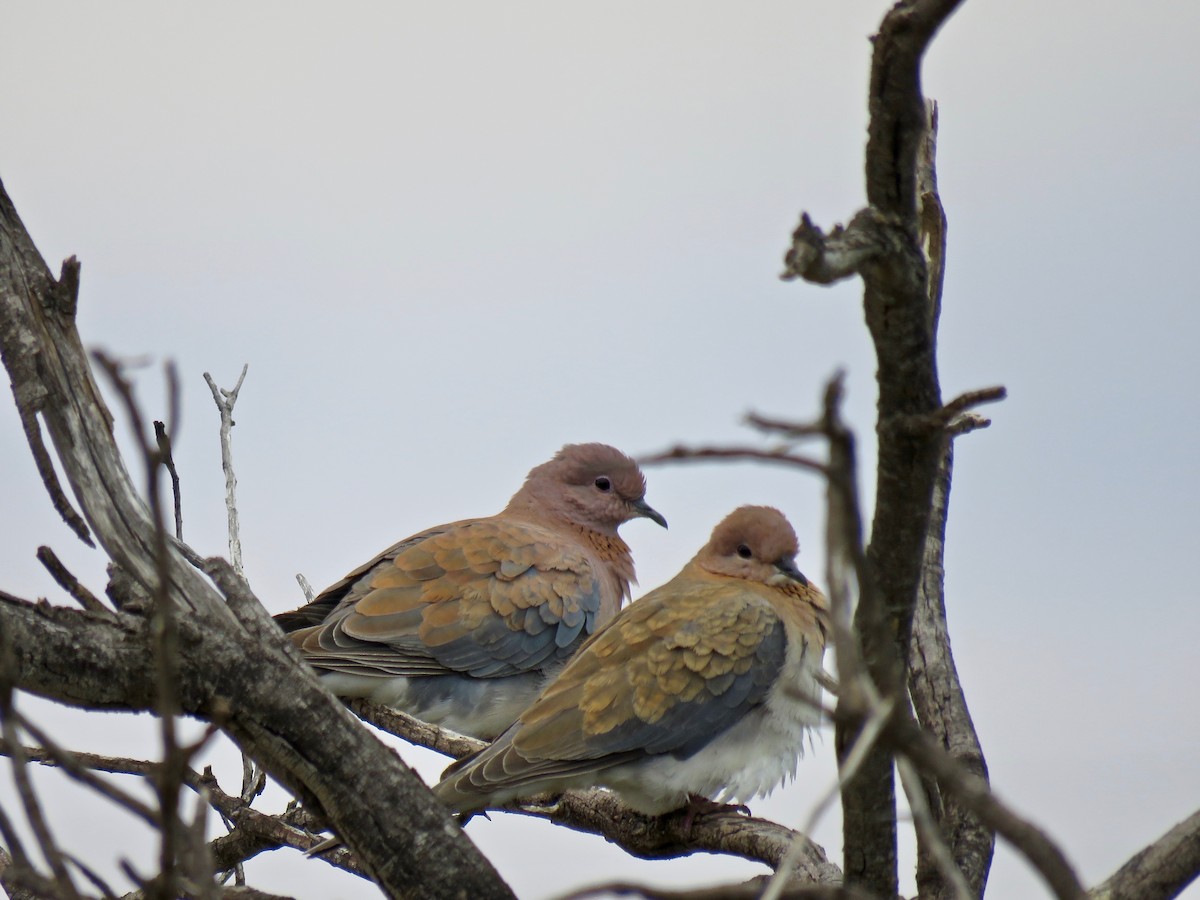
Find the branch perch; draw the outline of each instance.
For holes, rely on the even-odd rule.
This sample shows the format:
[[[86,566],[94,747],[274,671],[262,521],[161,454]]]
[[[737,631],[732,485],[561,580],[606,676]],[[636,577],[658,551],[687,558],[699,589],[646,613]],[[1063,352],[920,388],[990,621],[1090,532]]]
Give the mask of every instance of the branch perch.
[[[490,864],[456,828],[418,779],[315,680],[244,585],[228,583],[242,603],[228,602],[170,543],[160,558],[153,519],[132,485],[112,435],[112,419],[96,387],[65,293],[75,293],[69,278],[60,285],[50,274],[0,184],[0,351],[21,409],[38,411],[81,509],[102,547],[135,589],[160,597],[180,611],[179,693],[182,711],[205,718],[228,714],[224,730],[289,789],[318,804],[388,897],[511,897],[511,893]],[[148,676],[146,621],[130,613],[117,613],[109,624],[88,613],[64,617],[73,610],[42,608],[0,594],[0,628],[12,637],[18,688],[90,708],[155,709],[153,679]],[[165,559],[165,578],[157,569]]]

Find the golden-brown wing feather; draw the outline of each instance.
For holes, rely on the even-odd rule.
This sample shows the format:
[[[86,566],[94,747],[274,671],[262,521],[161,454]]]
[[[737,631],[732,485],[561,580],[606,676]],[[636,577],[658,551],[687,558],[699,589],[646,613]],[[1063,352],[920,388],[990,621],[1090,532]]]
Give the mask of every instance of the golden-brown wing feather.
[[[444,798],[475,791],[488,793],[577,772],[611,767],[639,757],[667,753],[687,758],[762,702],[785,662],[786,645],[783,623],[760,586],[702,576],[689,566],[672,581],[635,602],[585,644],[541,696],[500,739],[442,783]]]
[[[293,632],[293,639],[317,669],[393,675],[421,675],[452,671],[483,677],[498,677],[536,669],[566,656],[593,630],[602,587],[584,550],[540,525],[494,518],[455,523],[403,542],[323,595],[340,590],[343,595],[321,624]]]

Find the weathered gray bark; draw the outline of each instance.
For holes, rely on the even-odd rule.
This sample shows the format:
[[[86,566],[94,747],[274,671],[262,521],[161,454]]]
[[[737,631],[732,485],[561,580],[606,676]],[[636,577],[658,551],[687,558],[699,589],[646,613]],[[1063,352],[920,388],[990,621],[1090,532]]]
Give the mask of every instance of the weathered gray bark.
[[[165,584],[160,584],[156,566],[154,522],[134,488],[112,436],[112,418],[98,393],[74,320],[79,267],[72,259],[64,265],[62,279],[53,279],[0,184],[0,350],[35,457],[46,457],[38,428],[39,419],[48,434],[82,515],[77,514],[44,465],[40,467],[57,508],[80,534],[91,532],[113,561],[148,596],[163,596],[177,612],[181,649],[180,698],[184,711],[220,722],[229,735],[285,785],[318,805],[387,895],[395,897],[508,897],[509,889],[410,770],[321,687],[240,580],[216,563],[207,573],[221,583],[221,593],[174,548],[167,554]],[[20,688],[85,707],[155,708],[153,665],[120,665],[121,652],[151,660],[144,620],[132,614],[106,615],[30,607],[13,598],[3,597],[3,627],[17,654]]]
[[[1200,810],[1173,827],[1153,843],[1137,853],[1106,881],[1089,891],[1088,897],[1092,900],[1168,900],[1177,896],[1200,875]]]
[[[933,36],[958,5],[959,0],[901,0],[887,14],[875,39],[869,98],[870,119],[866,157],[867,209],[855,217],[849,228],[826,239],[805,219],[797,231],[788,260],[789,274],[825,283],[857,273],[864,279],[864,313],[876,351],[879,395],[877,429],[879,443],[875,510],[867,552],[867,584],[863,586],[854,621],[870,675],[883,695],[898,697],[906,693],[908,657],[934,482],[942,447],[942,430],[931,421],[942,405],[936,362],[936,310],[931,307],[926,257],[921,246],[917,175],[919,149],[926,130],[926,108],[920,85],[920,61]],[[897,893],[895,794],[892,751],[879,744],[842,791],[846,879],[887,898]],[[834,741],[843,758],[861,726],[842,719]]]
[[[951,650],[943,591],[943,549],[953,464],[953,443],[949,437],[935,490],[924,568],[914,624],[910,662],[910,690],[918,721],[969,773],[988,783],[987,765],[959,681]],[[929,799],[946,843],[975,896],[983,897],[994,850],[994,833],[969,812],[958,797],[941,789],[936,780],[930,779]],[[917,872],[918,889],[922,897],[937,900],[954,896],[924,847],[920,849]]]

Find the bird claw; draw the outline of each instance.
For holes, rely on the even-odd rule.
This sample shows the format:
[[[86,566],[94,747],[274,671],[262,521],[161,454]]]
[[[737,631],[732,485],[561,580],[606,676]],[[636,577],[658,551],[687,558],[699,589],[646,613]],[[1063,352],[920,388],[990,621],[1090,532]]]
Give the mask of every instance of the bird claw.
[[[478,816],[489,821],[492,821],[487,810],[477,810],[475,811],[462,813],[457,815],[457,819],[460,826],[465,828],[469,821]]]
[[[722,803],[701,795],[690,794],[684,812],[682,826],[685,837],[690,838],[695,819],[701,816],[724,812],[732,812],[739,815],[750,816],[750,809],[744,804],[730,804]]]
[[[305,857],[313,858],[321,855],[329,851],[337,849],[342,846],[342,840],[335,835],[328,838],[323,839],[304,852]]]
[[[561,797],[556,796],[551,802],[545,803],[526,803],[520,804],[522,809],[531,812],[547,816],[552,816],[559,812],[562,807]]]

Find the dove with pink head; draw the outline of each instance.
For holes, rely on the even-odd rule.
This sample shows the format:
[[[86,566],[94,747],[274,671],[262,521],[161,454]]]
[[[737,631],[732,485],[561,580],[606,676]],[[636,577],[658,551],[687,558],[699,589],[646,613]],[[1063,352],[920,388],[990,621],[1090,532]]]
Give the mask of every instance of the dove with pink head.
[[[618,533],[618,526],[641,516],[666,527],[666,520],[645,501],[645,478],[633,459],[603,443],[566,444],[551,460],[532,469],[521,487],[500,514],[433,527],[401,540],[330,587],[304,607],[274,617],[330,689],[340,696],[370,698],[420,719],[488,740],[508,727],[537,694],[544,683],[595,630],[616,615],[636,579],[630,549]]]
[[[433,792],[455,812],[470,813],[543,793],[598,786],[613,789],[635,810],[655,815],[690,805],[689,815],[717,802],[744,802],[768,792],[795,773],[806,730],[819,721],[819,676],[829,625],[826,599],[796,567],[797,539],[789,523],[776,508],[745,505],[717,524],[709,541],[676,577],[628,606],[588,641],[508,730],[484,750],[451,766]]]

